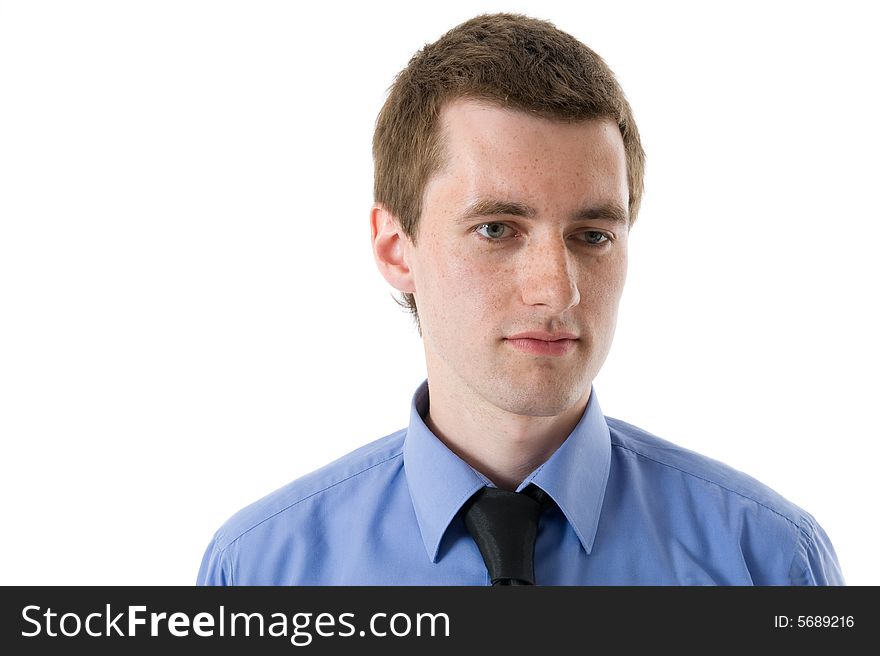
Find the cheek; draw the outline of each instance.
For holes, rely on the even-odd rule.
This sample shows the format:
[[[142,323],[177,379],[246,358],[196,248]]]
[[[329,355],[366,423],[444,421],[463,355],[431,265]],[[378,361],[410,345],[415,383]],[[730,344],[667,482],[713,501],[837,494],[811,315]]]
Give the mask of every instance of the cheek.
[[[477,254],[462,246],[451,246],[437,249],[431,253],[426,268],[430,282],[426,289],[432,308],[437,308],[437,318],[456,331],[464,324],[472,325],[484,321],[502,308],[505,298],[511,294],[512,277],[502,264],[483,254]]]
[[[616,315],[619,302],[622,296],[626,273],[626,261],[623,259],[615,262],[605,262],[584,272],[580,289],[581,301],[581,308],[592,315],[613,319]]]

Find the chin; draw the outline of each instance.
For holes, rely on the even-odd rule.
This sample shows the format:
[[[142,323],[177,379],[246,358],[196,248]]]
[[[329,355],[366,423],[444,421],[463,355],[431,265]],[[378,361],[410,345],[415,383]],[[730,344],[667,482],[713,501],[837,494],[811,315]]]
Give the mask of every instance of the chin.
[[[541,381],[531,385],[518,385],[511,380],[511,385],[505,389],[495,391],[495,405],[504,410],[511,413],[525,416],[548,417],[557,416],[569,410],[580,402],[590,390],[589,382],[585,385],[555,385],[546,381]]]

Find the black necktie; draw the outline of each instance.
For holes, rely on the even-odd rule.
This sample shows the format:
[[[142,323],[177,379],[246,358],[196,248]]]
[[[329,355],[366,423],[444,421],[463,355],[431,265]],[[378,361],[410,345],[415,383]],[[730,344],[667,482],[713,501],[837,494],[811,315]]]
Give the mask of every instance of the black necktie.
[[[534,485],[529,485],[521,494],[496,488],[485,487],[474,494],[464,507],[463,515],[466,526],[479,548],[488,570],[492,585],[534,585],[534,550],[538,520],[543,509],[552,502],[548,494]]]

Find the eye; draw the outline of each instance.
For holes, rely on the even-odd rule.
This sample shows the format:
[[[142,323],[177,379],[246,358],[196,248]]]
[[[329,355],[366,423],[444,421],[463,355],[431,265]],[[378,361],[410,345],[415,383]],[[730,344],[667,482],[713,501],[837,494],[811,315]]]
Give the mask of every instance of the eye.
[[[475,228],[475,232],[487,239],[492,240],[498,240],[510,236],[511,228],[505,224],[501,223],[488,223],[479,225]]]
[[[600,245],[611,240],[607,234],[599,231],[590,230],[578,234],[582,236],[582,240],[591,245]]]

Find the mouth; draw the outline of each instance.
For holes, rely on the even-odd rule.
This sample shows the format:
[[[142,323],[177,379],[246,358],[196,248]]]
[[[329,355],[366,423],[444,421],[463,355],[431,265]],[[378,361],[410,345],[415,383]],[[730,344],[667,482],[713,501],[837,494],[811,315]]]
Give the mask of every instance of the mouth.
[[[578,341],[577,335],[569,333],[553,333],[537,331],[515,334],[503,340],[514,348],[531,355],[546,356],[561,356],[573,351]]]

